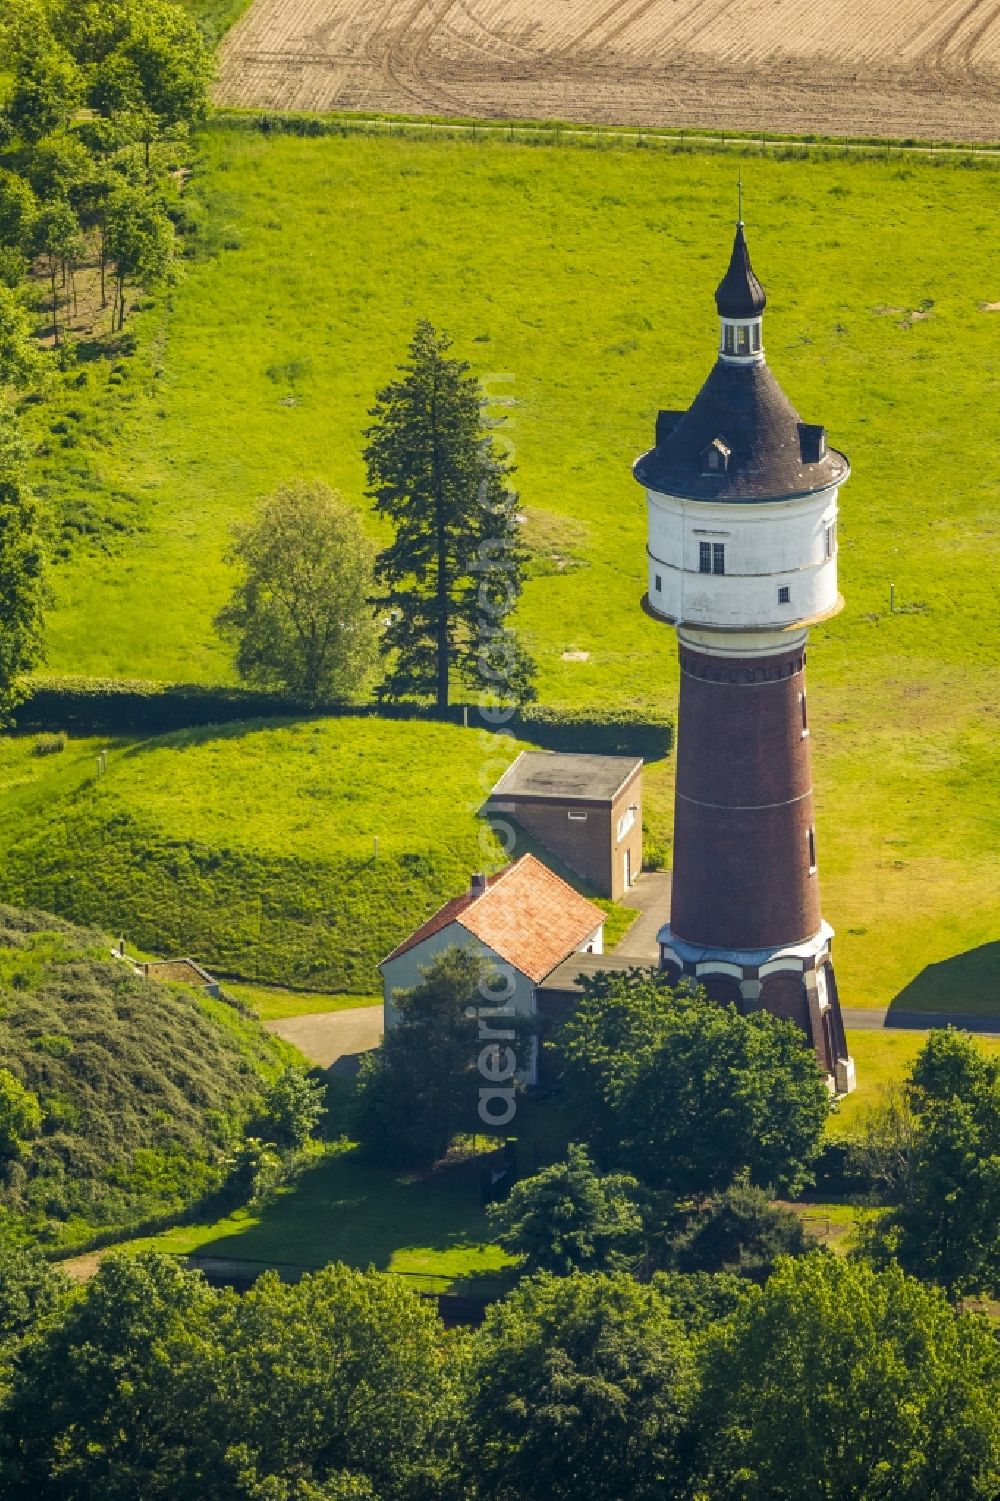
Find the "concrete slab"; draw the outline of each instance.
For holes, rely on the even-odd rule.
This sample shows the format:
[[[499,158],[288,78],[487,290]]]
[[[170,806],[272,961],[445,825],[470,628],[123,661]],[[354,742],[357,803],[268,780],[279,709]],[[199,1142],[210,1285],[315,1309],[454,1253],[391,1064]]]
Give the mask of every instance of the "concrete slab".
[[[613,951],[615,958],[632,960],[638,965],[659,965],[658,931],[669,918],[670,908],[670,871],[643,871],[622,900],[622,905],[639,908],[639,915],[623,936]]]

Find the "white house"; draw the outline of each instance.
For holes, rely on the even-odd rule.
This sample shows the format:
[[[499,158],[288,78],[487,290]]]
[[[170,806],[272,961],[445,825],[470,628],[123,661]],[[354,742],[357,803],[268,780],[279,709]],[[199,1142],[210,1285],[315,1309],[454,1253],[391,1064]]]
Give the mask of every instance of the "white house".
[[[394,1026],[399,1016],[392,1004],[393,992],[420,984],[422,973],[437,954],[451,947],[471,948],[495,962],[498,970],[508,978],[506,1001],[520,1017],[536,1015],[536,990],[553,970],[574,953],[602,954],[605,914],[532,855],[528,853],[493,876],[473,875],[469,890],[445,904],[386,957],[379,966],[383,979],[385,1029]],[[524,1081],[529,1084],[537,1082],[537,1057],[533,1057]]]

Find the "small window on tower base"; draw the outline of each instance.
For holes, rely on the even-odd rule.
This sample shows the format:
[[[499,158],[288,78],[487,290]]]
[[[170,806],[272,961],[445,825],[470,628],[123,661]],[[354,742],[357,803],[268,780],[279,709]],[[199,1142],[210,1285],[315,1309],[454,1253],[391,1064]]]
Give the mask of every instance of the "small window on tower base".
[[[658,574],[654,576],[654,588],[655,592],[662,592],[662,576]]]
[[[779,604],[786,604],[790,603],[790,587],[787,586],[783,586],[778,588],[778,600]]]

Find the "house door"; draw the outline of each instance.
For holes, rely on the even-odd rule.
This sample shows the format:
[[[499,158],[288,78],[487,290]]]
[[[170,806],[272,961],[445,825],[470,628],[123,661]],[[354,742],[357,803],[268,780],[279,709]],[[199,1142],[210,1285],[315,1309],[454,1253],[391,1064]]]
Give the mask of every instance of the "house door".
[[[624,881],[626,892],[630,887],[632,882],[631,867],[631,851],[627,847],[624,853]]]

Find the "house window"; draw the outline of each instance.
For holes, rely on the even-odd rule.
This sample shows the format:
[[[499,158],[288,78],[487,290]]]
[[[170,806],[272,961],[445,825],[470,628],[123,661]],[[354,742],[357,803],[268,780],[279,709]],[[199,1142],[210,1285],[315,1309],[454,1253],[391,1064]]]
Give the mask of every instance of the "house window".
[[[699,572],[704,573],[712,573],[712,547],[710,543],[702,540],[699,544]]]
[[[570,821],[583,822],[587,820],[587,812],[583,810],[568,809],[567,816]]]
[[[655,592],[662,592],[662,575],[656,574],[654,578],[654,586]]]
[[[790,603],[790,586],[781,586],[778,590],[778,600],[779,604],[786,604]]]
[[[712,572],[717,575],[725,575],[725,546],[721,543],[712,543]]]
[[[712,471],[717,471],[719,467],[720,455],[717,449],[713,448],[708,449],[707,458],[707,468]]]
[[[632,805],[620,816],[617,822],[617,841],[620,842],[634,825],[636,813],[636,805]]]
[[[817,868],[816,856],[815,835],[814,829],[811,826],[807,831],[808,858],[809,866],[809,874],[814,873]]]
[[[825,525],[825,555],[827,559],[833,558],[836,550],[836,522],[835,521]]]

